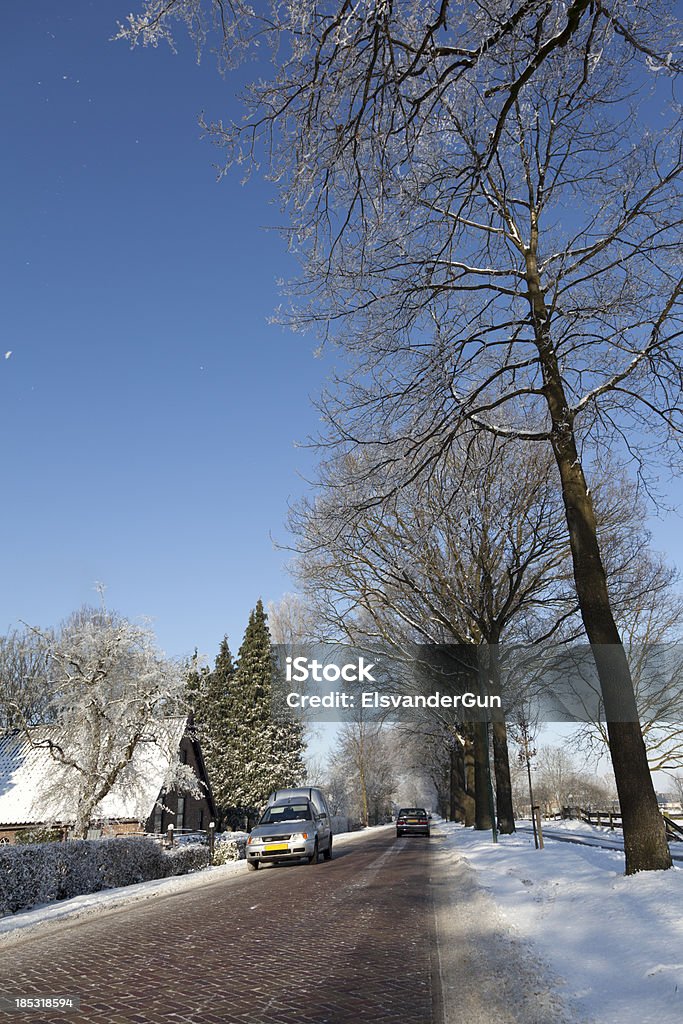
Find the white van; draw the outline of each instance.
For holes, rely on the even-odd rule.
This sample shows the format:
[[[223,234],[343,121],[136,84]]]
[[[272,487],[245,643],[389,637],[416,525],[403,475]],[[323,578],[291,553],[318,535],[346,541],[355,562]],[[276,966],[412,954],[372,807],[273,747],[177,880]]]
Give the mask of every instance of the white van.
[[[267,807],[276,802],[296,798],[309,799],[316,811],[316,821],[320,853],[324,853],[325,859],[329,859],[331,855],[333,834],[331,816],[326,798],[322,790],[315,787],[299,787],[297,788],[285,788],[274,791],[268,796]]]
[[[246,851],[247,866],[253,871],[268,863],[275,864],[295,859],[304,860],[311,864],[316,864],[321,853],[326,861],[332,857],[332,832],[330,815],[324,795],[319,789],[308,788],[277,790],[269,796],[266,808],[259,822],[248,837]]]

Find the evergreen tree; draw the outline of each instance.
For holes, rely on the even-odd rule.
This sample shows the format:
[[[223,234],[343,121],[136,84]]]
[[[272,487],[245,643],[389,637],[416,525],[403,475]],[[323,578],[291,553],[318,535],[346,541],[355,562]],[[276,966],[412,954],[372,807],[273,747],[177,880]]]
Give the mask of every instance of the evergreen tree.
[[[217,828],[221,828],[226,818],[225,780],[230,776],[230,768],[224,764],[228,747],[226,732],[230,711],[229,688],[235,673],[235,667],[226,635],[224,636],[212,671],[207,666],[197,669],[196,655],[186,683],[186,698],[193,716],[195,732],[200,741],[208,776],[217,810]]]
[[[197,648],[189,662],[184,694],[184,701],[195,727],[202,718],[206,687],[206,681],[209,671],[207,666],[199,666]]]
[[[225,745],[221,753],[220,794],[226,805],[230,807],[230,818],[235,824],[254,819],[272,790],[297,784],[306,772],[301,755],[304,747],[301,725],[292,718],[274,718],[271,713],[272,692],[272,663],[271,638],[263,605],[260,599],[249,617],[233,680],[227,690],[227,703],[225,725],[221,735]]]

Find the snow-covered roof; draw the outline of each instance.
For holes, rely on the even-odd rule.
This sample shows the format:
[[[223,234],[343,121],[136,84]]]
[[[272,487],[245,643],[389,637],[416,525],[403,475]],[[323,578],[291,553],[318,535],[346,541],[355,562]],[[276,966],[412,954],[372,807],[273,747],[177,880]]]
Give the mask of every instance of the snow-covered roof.
[[[62,767],[51,755],[47,746],[35,747],[34,743],[50,739],[69,749],[56,727],[41,726],[31,731],[32,742],[22,733],[16,732],[0,738],[0,825],[33,824],[49,821],[69,822],[75,818],[76,795],[69,787],[69,769]],[[97,817],[113,820],[147,820],[178,756],[178,751],[187,723],[185,717],[172,717],[156,722],[149,738],[139,742],[129,766],[98,806]]]

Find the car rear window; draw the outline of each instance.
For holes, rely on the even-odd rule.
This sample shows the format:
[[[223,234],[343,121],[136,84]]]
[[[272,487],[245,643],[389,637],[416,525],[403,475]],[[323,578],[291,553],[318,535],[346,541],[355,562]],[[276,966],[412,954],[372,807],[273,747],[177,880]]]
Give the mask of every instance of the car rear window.
[[[399,811],[399,817],[409,817],[407,816],[426,817],[428,812],[423,808],[404,808]]]

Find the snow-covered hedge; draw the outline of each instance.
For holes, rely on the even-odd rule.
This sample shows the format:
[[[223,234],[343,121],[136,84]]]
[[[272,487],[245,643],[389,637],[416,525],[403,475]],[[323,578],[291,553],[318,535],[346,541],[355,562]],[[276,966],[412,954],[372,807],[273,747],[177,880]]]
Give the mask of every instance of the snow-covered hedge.
[[[163,851],[166,863],[165,875],[178,875],[205,868],[209,866],[209,849],[207,845],[201,844],[188,844]]]
[[[242,832],[238,833],[233,833],[227,832],[216,835],[213,863],[217,865],[244,859],[246,858],[246,851],[247,833]]]
[[[208,847],[190,845],[167,850],[153,840],[142,838],[119,838],[115,839],[77,841],[23,845],[0,846],[0,914],[12,913],[33,906],[111,888],[188,872],[208,866]]]

